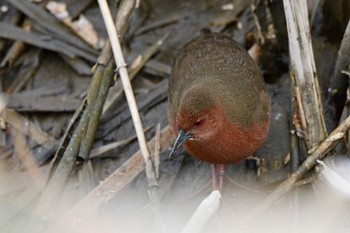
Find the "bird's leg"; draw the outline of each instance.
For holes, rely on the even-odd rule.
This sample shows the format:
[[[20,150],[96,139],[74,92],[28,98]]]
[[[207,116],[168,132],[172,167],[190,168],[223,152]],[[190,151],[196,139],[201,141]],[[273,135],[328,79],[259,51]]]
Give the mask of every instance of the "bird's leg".
[[[223,182],[225,174],[225,164],[218,164],[219,170],[219,190],[221,191],[223,186]]]
[[[212,164],[212,186],[213,190],[219,190],[218,180],[217,177],[216,164]]]
[[[223,182],[225,173],[225,165],[223,164],[212,164],[212,182],[213,190],[217,190],[221,191],[223,186]]]

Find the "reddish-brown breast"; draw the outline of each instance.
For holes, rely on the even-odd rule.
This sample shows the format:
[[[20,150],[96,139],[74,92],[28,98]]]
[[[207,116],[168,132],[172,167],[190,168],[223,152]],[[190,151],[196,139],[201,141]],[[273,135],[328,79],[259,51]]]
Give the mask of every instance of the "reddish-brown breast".
[[[226,119],[223,119],[223,125],[217,125],[218,129],[213,129],[213,134],[206,139],[200,140],[189,140],[184,144],[184,148],[192,155],[206,162],[220,164],[227,164],[239,162],[252,155],[262,144],[268,132],[269,124],[255,124],[245,128],[240,126],[234,122],[230,122]],[[215,114],[219,114],[225,118],[224,112],[218,112]]]

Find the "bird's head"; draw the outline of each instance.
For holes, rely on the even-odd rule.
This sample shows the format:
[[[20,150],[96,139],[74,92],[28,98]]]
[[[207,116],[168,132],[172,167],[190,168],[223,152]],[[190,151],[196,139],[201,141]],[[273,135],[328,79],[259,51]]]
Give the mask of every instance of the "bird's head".
[[[169,156],[170,157],[184,144],[188,141],[192,141],[198,143],[202,143],[209,142],[217,136],[217,132],[223,127],[225,117],[221,107],[216,100],[216,96],[214,96],[207,86],[197,85],[187,91],[183,96],[181,100],[177,111],[174,131],[178,134]]]

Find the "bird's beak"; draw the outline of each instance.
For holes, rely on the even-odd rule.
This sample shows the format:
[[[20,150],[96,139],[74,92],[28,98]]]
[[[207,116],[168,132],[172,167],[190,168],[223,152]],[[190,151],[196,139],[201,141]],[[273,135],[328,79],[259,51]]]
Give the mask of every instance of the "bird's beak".
[[[168,157],[169,159],[170,160],[175,152],[188,140],[192,138],[192,135],[188,132],[185,133],[183,130],[180,130],[175,141],[173,145],[170,153]]]

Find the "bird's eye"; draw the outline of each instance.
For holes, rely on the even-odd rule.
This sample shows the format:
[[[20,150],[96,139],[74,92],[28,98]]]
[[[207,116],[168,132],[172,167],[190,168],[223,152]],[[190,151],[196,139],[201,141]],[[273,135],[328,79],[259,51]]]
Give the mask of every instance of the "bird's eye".
[[[203,119],[198,119],[200,120],[197,120],[194,124],[195,127],[201,126],[203,123]]]

